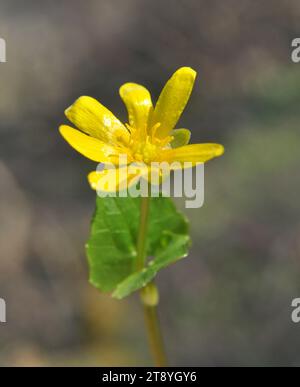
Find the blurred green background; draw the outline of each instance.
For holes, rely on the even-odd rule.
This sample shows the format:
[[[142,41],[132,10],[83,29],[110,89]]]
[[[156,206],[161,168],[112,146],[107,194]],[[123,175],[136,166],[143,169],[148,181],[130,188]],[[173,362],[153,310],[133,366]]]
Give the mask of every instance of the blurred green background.
[[[80,95],[89,95],[98,99],[125,122],[127,114],[118,95],[118,87],[128,80],[143,84],[151,90],[155,100],[166,79],[180,66],[191,66],[199,73],[192,97],[179,125],[192,130],[192,142],[222,142],[226,149],[224,156],[206,164],[205,206],[197,210],[184,210],[191,221],[193,244],[189,257],[159,274],[158,283],[161,290],[160,314],[171,364],[181,366],[213,365],[230,366],[300,366],[300,326],[291,322],[291,300],[300,296],[300,205],[299,201],[300,133],[300,65],[291,61],[291,40],[300,36],[300,4],[298,0],[271,0],[267,2],[252,0],[163,0],[10,1],[1,0],[0,35],[7,43],[7,63],[0,65],[0,266],[0,296],[7,301],[7,324],[0,324],[0,365],[150,365],[151,361],[147,348],[142,313],[136,295],[120,302],[100,293],[89,285],[84,245],[89,233],[89,221],[94,209],[94,194],[87,185],[86,176],[96,165],[72,150],[58,134],[58,125],[66,121],[62,112]]]

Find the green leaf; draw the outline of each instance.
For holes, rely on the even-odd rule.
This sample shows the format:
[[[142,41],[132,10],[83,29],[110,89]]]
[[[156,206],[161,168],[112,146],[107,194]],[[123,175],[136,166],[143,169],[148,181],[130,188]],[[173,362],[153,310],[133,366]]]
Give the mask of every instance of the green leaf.
[[[183,257],[187,255],[188,247],[190,240],[188,234],[188,225],[184,216],[177,211],[171,199],[162,197],[150,199],[150,212],[146,244],[147,256],[153,258],[140,273],[134,270],[137,256],[136,245],[139,225],[140,203],[141,198],[117,198],[109,197],[103,198],[97,197],[96,210],[92,223],[90,237],[86,247],[90,270],[90,282],[101,291],[112,292],[114,297],[122,298],[144,286],[155,277],[158,271]]]
[[[113,293],[113,297],[120,299],[125,297],[135,291],[143,287],[153,279],[160,270],[175,262],[181,258],[186,257],[188,248],[190,242],[190,238],[186,235],[178,235],[172,234],[172,238],[170,239],[169,243],[165,249],[161,249],[154,260],[150,261],[146,267],[142,271],[134,273],[125,279],[124,281],[117,285],[116,289]]]

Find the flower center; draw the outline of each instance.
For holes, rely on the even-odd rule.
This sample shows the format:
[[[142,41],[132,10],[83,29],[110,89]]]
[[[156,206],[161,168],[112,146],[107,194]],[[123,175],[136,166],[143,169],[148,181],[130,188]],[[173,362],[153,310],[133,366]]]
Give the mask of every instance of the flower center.
[[[146,131],[140,131],[126,123],[126,125],[130,133],[130,137],[129,148],[130,148],[132,157],[135,161],[142,162],[149,164],[157,159],[160,150],[170,147],[170,143],[174,137],[170,136],[167,136],[161,140],[156,134],[157,130],[160,126],[160,123],[156,123],[150,130]]]
[[[133,157],[136,161],[143,162],[147,164],[154,160],[157,155],[157,153],[158,149],[156,145],[152,144],[149,140],[149,136],[147,136],[146,142],[133,144],[132,150],[133,152]]]

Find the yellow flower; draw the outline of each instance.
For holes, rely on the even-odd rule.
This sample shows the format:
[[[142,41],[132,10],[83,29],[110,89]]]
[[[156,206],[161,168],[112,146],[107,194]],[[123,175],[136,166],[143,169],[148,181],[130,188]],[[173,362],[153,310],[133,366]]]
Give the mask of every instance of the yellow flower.
[[[208,143],[187,145],[190,138],[190,131],[186,129],[174,129],[186,105],[192,90],[197,73],[189,67],[182,67],[173,74],[164,87],[155,106],[153,106],[149,91],[143,86],[133,83],[126,83],[120,89],[120,95],[128,110],[129,123],[124,125],[105,107],[95,99],[85,96],[80,97],[65,112],[66,116],[79,130],[74,129],[65,125],[60,126],[60,132],[67,142],[84,156],[98,163],[113,164],[117,167],[115,174],[124,176],[118,180],[126,180],[128,185],[132,183],[137,175],[133,173],[122,174],[123,165],[122,156],[125,164],[138,163],[149,165],[153,162],[167,162],[171,164],[175,162],[184,168],[184,163],[189,162],[193,164],[202,163],[223,154],[224,150],[223,146],[219,144]],[[108,170],[90,172],[88,177],[91,187],[97,189],[98,182],[107,176]]]

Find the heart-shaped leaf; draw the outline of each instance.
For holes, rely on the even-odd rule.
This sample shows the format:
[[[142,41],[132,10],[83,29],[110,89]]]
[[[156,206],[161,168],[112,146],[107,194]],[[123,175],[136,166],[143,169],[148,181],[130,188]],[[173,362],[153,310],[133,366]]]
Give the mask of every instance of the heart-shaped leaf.
[[[158,271],[183,257],[187,255],[188,248],[190,241],[187,221],[183,215],[178,212],[171,199],[166,197],[150,198],[150,207],[149,220],[146,243],[147,256],[151,258],[142,271],[135,271],[137,254],[136,245],[138,233],[140,213],[140,204],[141,198],[123,197],[109,197],[103,198],[97,197],[96,209],[91,228],[91,234],[87,246],[87,252],[90,270],[90,282],[101,291],[112,292],[114,297],[122,298],[143,287],[154,278]]]

